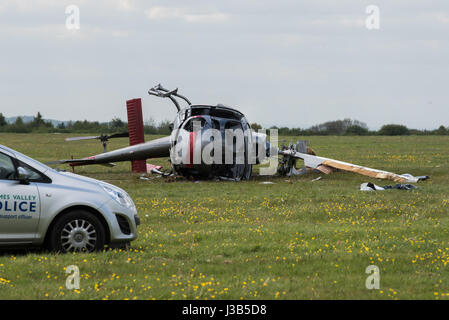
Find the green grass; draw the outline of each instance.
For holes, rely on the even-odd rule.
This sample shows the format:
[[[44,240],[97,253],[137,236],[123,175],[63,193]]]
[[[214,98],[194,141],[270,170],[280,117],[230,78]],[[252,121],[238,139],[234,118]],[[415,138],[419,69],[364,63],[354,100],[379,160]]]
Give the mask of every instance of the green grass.
[[[77,168],[77,173],[108,181],[127,190],[134,199],[142,221],[138,239],[133,242],[130,250],[113,250],[92,254],[73,254],[59,255],[41,251],[0,253],[0,299],[436,299],[449,297],[449,232],[449,174],[447,170],[449,158],[449,136],[408,137],[307,137],[316,152],[323,156],[398,173],[410,173],[414,175],[430,174],[433,179],[418,183],[419,189],[414,191],[362,192],[358,190],[361,183],[371,181],[379,185],[390,184],[351,173],[338,172],[328,176],[315,173],[299,177],[256,177],[249,182],[167,182],[161,178],[145,181],[139,179],[139,175],[130,174],[130,165],[124,162],[113,168],[98,166]],[[65,135],[40,134],[36,135],[0,134],[0,144],[7,145],[41,161],[85,156],[102,152],[102,147],[97,141],[64,143]],[[70,265],[78,265],[82,274],[80,290],[75,292],[65,289],[66,274],[64,268]],[[380,268],[380,290],[367,290],[365,268],[374,264]],[[110,150],[127,145],[126,138],[110,143]],[[150,161],[168,167],[167,158]],[[271,181],[276,184],[262,185],[262,181]],[[317,176],[323,176],[323,180],[312,182]]]

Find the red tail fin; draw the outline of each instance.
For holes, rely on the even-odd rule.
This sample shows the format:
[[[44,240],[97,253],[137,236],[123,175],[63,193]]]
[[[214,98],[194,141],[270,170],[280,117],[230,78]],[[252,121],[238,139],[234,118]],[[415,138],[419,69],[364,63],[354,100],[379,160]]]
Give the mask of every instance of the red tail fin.
[[[142,107],[141,98],[127,101],[128,126],[129,134],[130,146],[145,142],[144,137],[144,128],[142,111]],[[132,172],[142,173],[146,173],[146,160],[139,160],[137,161],[132,161]]]

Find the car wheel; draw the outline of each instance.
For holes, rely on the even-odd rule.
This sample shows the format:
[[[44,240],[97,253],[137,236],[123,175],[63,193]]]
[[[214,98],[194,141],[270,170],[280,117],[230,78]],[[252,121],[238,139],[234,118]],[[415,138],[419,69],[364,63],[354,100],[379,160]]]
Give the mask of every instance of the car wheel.
[[[103,225],[95,215],[85,211],[73,211],[61,216],[56,222],[51,231],[50,244],[52,250],[65,253],[68,252],[90,252],[102,250],[104,248],[105,240],[105,233]]]

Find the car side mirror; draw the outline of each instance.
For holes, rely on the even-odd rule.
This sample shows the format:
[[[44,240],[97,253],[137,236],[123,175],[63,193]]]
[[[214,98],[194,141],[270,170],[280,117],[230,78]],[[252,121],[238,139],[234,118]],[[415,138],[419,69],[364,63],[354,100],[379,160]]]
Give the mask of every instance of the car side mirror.
[[[174,127],[174,123],[170,123],[169,126],[168,125],[170,131],[173,131]]]
[[[21,184],[29,184],[29,180],[30,176],[27,170],[26,170],[22,167],[18,167],[17,169],[18,175],[18,179]]]

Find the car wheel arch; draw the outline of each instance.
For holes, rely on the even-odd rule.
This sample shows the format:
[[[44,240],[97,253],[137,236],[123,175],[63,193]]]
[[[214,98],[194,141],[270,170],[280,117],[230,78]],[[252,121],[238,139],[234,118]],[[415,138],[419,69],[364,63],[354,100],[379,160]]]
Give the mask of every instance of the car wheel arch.
[[[105,231],[105,243],[108,244],[110,243],[110,238],[111,238],[109,225],[103,215],[97,210],[91,207],[83,205],[77,205],[66,208],[53,217],[51,222],[46,231],[44,242],[44,247],[48,247],[50,239],[50,234],[57,220],[62,216],[73,211],[79,210],[86,211],[92,214],[99,219],[103,226]]]

